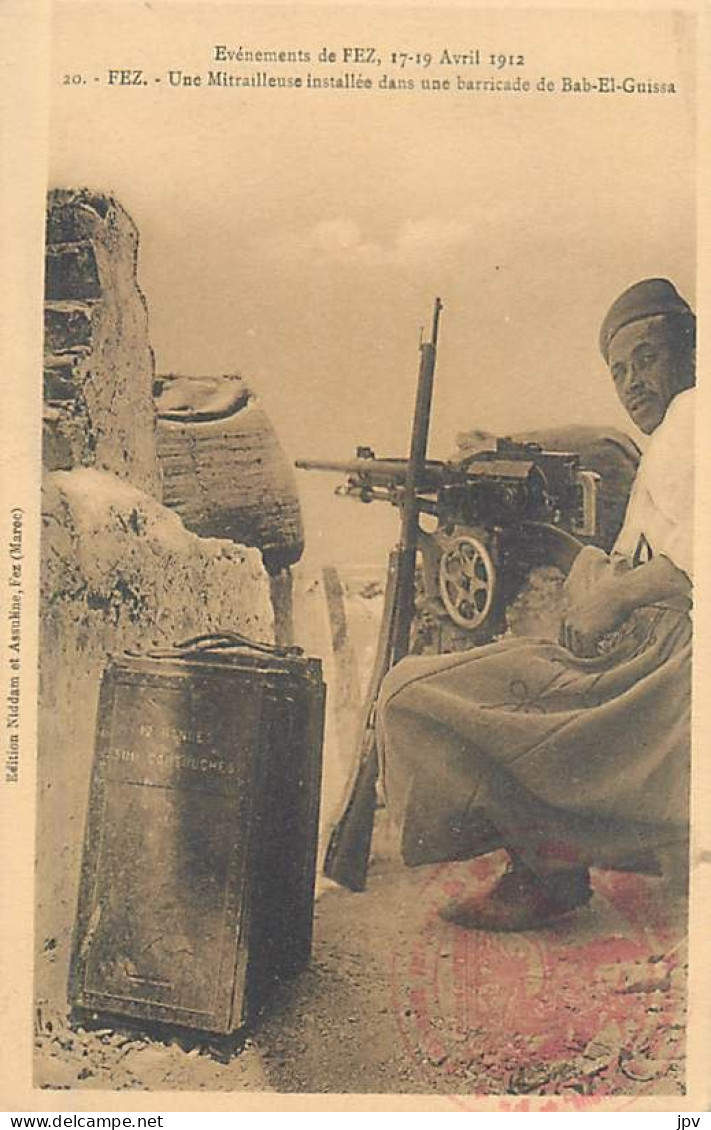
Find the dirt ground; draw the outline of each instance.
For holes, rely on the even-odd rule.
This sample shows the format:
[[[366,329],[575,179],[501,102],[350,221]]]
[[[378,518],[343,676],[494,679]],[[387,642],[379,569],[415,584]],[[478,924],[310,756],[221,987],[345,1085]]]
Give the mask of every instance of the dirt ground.
[[[227,1044],[174,1031],[116,1027],[98,1019],[91,1028],[69,1026],[66,1016],[38,1007],[36,1034],[36,1085],[43,1088],[307,1092],[324,1093],[428,1093],[467,1096],[492,1094],[566,1096],[580,1104],[599,1095],[683,1094],[686,969],[684,901],[675,901],[658,878],[596,872],[593,904],[545,931],[499,936],[462,930],[441,920],[436,911],[448,898],[490,883],[503,863],[499,854],[472,862],[406,870],[393,855],[381,825],[367,892],[357,895],[328,884],[317,898],[313,962],[293,983],[282,985],[254,1031]]]
[[[91,1027],[73,1025],[56,1002],[63,998],[63,949],[47,938],[39,959],[38,984],[53,985],[51,1003],[37,1003],[35,1086],[49,1088],[324,1093],[424,1093],[451,1096],[456,1108],[466,1108],[467,1096],[497,1094],[516,1109],[531,1095],[550,1095],[549,1105],[594,1103],[598,1097],[684,1093],[686,980],[686,903],[659,880],[631,874],[593,873],[595,896],[591,905],[544,931],[500,936],[463,930],[442,920],[436,911],[450,899],[491,884],[506,860],[502,852],[474,861],[407,870],[399,861],[382,809],[378,814],[368,890],[358,895],[318,880],[313,961],[293,983],[281,985],[254,1030],[226,1044],[175,1031],[130,1027],[97,1018]],[[339,664],[328,651],[328,618],[320,584],[312,581],[299,590],[297,635],[311,653],[324,655],[329,697],[322,805],[322,846],[350,765],[344,751],[352,742],[354,718],[348,701],[361,693],[368,672],[380,610],[379,592],[358,578],[346,595],[347,643]],[[344,686],[345,673],[357,686]]]

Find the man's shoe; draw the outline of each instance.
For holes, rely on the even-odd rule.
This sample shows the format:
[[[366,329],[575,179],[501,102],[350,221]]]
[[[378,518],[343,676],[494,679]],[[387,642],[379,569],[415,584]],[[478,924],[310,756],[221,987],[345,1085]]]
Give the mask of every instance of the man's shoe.
[[[519,863],[512,863],[488,893],[448,904],[440,910],[440,917],[463,928],[497,932],[523,931],[537,928],[588,903],[593,895],[588,868],[583,867],[554,871],[542,878]]]

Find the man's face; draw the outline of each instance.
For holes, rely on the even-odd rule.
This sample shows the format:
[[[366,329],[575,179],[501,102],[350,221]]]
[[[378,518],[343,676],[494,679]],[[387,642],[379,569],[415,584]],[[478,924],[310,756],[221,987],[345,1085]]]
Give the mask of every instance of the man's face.
[[[618,331],[609,346],[609,366],[619,398],[634,423],[646,434],[652,433],[662,422],[669,404],[681,386],[680,359],[674,347],[665,316],[656,316],[634,322]]]

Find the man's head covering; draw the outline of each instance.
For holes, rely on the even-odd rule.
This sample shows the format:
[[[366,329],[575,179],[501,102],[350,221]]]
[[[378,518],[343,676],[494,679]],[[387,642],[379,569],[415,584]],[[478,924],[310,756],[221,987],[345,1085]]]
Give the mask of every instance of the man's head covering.
[[[612,305],[602,324],[599,341],[601,352],[606,362],[609,362],[609,349],[613,338],[624,326],[639,320],[659,315],[672,314],[682,314],[693,317],[693,313],[687,302],[680,296],[675,287],[669,280],[662,278],[650,278],[636,283],[623,292]]]

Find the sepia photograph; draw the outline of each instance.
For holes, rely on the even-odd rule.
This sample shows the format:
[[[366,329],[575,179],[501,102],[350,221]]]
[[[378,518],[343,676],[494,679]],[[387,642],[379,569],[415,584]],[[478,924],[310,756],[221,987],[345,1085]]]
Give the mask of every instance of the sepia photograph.
[[[41,363],[31,415],[38,435],[36,511],[5,485],[5,796],[33,781],[32,973],[25,1018],[37,1109],[128,1109],[159,1094],[161,1109],[235,1110],[255,1096],[277,1111],[284,1096],[319,1096],[320,1109],[359,1109],[358,1096],[414,1097],[451,1111],[685,1110],[701,1100],[690,1045],[695,875],[710,857],[695,831],[707,801],[695,791],[694,654],[696,325],[699,311],[699,13],[694,6],[576,7],[54,0],[47,29],[48,59]],[[29,738],[30,557],[37,536],[37,750]]]

